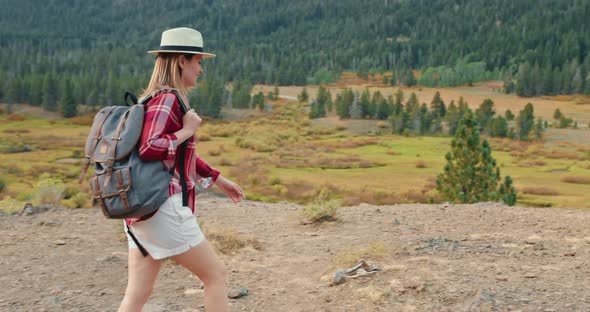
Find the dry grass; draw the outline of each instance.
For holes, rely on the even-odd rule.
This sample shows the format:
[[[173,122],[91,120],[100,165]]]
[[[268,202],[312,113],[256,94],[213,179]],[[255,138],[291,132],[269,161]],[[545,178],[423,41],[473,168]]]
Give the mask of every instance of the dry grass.
[[[235,230],[207,224],[203,222],[199,221],[200,226],[207,238],[218,252],[225,254],[233,254],[243,248],[249,246],[257,250],[261,250],[262,246],[260,242],[253,237],[239,235]]]
[[[566,183],[583,184],[590,184],[590,177],[586,176],[569,176],[562,178],[561,181]]]
[[[2,132],[4,133],[11,134],[21,134],[30,133],[31,131],[27,129],[6,129]]]
[[[16,113],[15,113],[8,115],[6,118],[6,120],[11,121],[22,121],[26,120],[26,117],[24,115]]]
[[[382,241],[377,241],[371,243],[367,246],[363,248],[362,247],[350,248],[341,252],[337,254],[334,260],[336,266],[340,268],[347,268],[352,266],[358,263],[358,261],[362,259],[368,261],[375,261],[383,259],[387,253],[386,244]]]
[[[545,161],[539,160],[531,160],[529,161],[528,161],[520,163],[519,164],[520,167],[530,167],[541,166],[545,166],[547,163]]]
[[[322,188],[317,194],[312,202],[305,206],[302,211],[302,215],[308,220],[314,223],[319,223],[327,221],[332,221],[336,219],[335,215],[337,210],[340,206],[340,201],[332,198],[332,195],[330,190],[326,188]]]
[[[66,119],[65,124],[73,125],[86,126],[91,126],[93,122],[94,118],[94,117],[90,115],[85,115],[87,116],[79,116]]]
[[[579,160],[583,160],[586,158],[585,157],[572,152],[568,152],[556,150],[549,150],[543,152],[543,156],[550,159],[558,159]]]
[[[546,187],[524,187],[526,188],[522,188],[521,192],[525,194],[540,195],[559,195],[560,193],[556,190]]]

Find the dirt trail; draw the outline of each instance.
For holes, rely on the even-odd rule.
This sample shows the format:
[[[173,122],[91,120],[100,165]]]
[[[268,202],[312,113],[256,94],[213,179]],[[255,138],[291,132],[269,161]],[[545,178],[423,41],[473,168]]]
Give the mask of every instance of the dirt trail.
[[[320,225],[301,225],[300,206],[288,203],[273,204],[250,202],[233,205],[226,199],[203,197],[198,202],[198,214],[207,224],[235,230],[241,236],[253,236],[262,244],[262,251],[247,247],[234,254],[221,256],[228,268],[230,287],[247,287],[250,295],[231,301],[231,311],[590,311],[590,212],[580,210],[507,207],[494,204],[458,205],[446,207],[435,205],[361,206],[340,208],[337,221]],[[69,210],[58,208],[29,216],[0,215],[0,311],[115,311],[122,298],[126,282],[126,243],[123,239],[121,222],[105,220],[98,209]],[[145,311],[202,311],[203,294],[198,281],[170,260],[163,265],[153,294]],[[381,246],[381,255],[371,258],[384,269],[373,276],[351,280],[341,285],[330,287],[329,282],[340,260],[370,245]]]

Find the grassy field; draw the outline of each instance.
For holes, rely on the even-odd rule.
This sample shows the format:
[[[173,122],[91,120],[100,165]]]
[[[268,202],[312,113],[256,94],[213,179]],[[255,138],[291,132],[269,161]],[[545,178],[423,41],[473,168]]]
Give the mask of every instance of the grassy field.
[[[312,124],[300,106],[293,102],[281,101],[270,114],[246,115],[231,121],[208,121],[198,132],[198,153],[212,165],[220,169],[223,174],[240,183],[250,199],[270,201],[290,200],[303,203],[309,201],[320,188],[327,188],[347,206],[361,203],[386,204],[415,202],[437,202],[441,200],[434,189],[436,175],[441,172],[445,162],[444,156],[449,149],[450,137],[407,137],[388,134],[362,135],[347,131],[347,122],[334,120],[327,126]],[[87,182],[79,186],[76,181],[81,169],[79,162],[90,123],[88,116],[68,120],[0,114],[0,175],[5,184],[0,196],[4,201],[21,202],[35,200],[41,174],[46,173],[62,181],[69,196],[88,193]],[[492,140],[493,154],[500,166],[502,175],[511,175],[519,192],[519,205],[590,208],[590,195],[588,191],[590,172],[590,147],[575,142],[560,140],[576,134],[569,133],[549,143],[542,142],[528,143],[506,140]],[[573,130],[586,135],[587,129]]]
[[[475,109],[487,98],[492,99],[495,104],[496,112],[502,114],[509,108],[516,115],[529,102],[533,104],[536,116],[552,122],[554,110],[559,108],[565,115],[577,121],[580,128],[587,128],[590,121],[590,97],[586,96],[571,95],[549,96],[529,98],[519,97],[513,94],[505,94],[499,91],[502,82],[491,81],[470,86],[464,86],[451,88],[407,87],[402,88],[406,101],[412,92],[416,93],[420,102],[430,103],[438,90],[447,105],[453,100],[457,101],[462,96],[471,108]],[[396,93],[399,88],[383,85],[379,76],[372,80],[364,80],[357,77],[355,73],[344,72],[338,82],[326,85],[335,99],[336,94],[347,88],[351,88],[360,91],[367,87],[371,92],[379,91],[386,97]],[[293,98],[300,94],[303,87],[293,86],[280,86],[279,91],[280,95]],[[274,86],[259,85],[254,88],[264,92],[269,92],[273,90]],[[317,91],[317,86],[307,86],[311,99],[315,98]]]

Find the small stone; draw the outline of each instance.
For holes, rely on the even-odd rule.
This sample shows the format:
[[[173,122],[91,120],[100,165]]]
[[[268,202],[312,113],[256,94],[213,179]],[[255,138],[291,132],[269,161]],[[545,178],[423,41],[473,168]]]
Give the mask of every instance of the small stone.
[[[233,299],[237,299],[248,295],[249,293],[248,289],[247,289],[243,287],[239,287],[241,288],[231,290],[228,294],[228,298]]]
[[[575,251],[571,251],[571,252],[564,253],[564,256],[574,257],[576,256],[576,252]]]
[[[333,280],[331,284],[331,286],[339,285],[345,283],[347,279],[346,280],[346,275],[343,271],[339,270],[334,273],[334,275]]]
[[[55,243],[53,244],[58,245],[64,245],[67,243],[63,240],[57,240],[53,242]]]
[[[184,295],[189,296],[191,296],[199,293],[203,291],[195,288],[190,288],[192,289],[188,289],[184,291]]]
[[[531,272],[527,273],[523,276],[526,278],[535,278],[539,277],[534,273],[529,273]]]
[[[501,276],[495,278],[497,279],[495,280],[500,281],[505,281],[509,280],[505,277],[499,277]]]

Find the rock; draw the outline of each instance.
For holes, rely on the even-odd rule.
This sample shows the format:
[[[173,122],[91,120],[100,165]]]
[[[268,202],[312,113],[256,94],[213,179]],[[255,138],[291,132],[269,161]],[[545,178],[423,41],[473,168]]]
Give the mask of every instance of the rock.
[[[334,273],[334,277],[332,283],[329,285],[333,285],[333,286],[342,284],[346,282],[346,276],[344,272],[339,270]]]
[[[67,243],[63,240],[57,240],[53,242],[55,243],[53,244],[58,245],[64,245]]]
[[[233,299],[237,299],[248,295],[249,293],[248,289],[247,289],[243,287],[239,287],[241,288],[231,290],[228,294],[228,298]]]
[[[191,296],[202,292],[202,290],[194,288],[190,288],[192,289],[188,289],[184,291],[184,295],[189,296]]]

